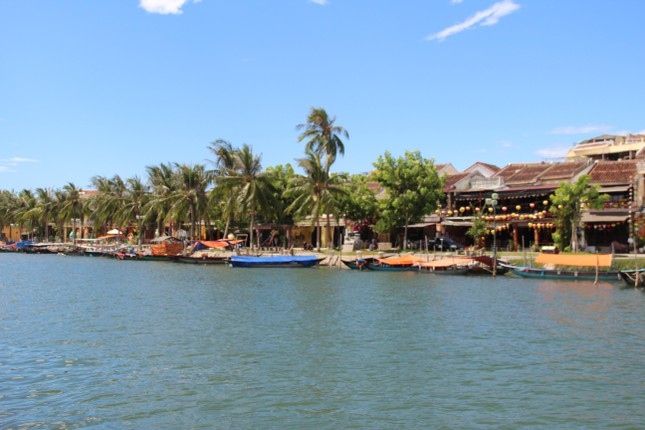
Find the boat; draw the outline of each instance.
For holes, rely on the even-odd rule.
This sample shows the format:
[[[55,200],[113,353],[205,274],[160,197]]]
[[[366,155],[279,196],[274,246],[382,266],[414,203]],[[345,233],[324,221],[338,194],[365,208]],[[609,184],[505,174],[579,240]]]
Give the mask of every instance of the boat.
[[[612,264],[612,254],[554,254],[540,253],[536,258],[536,263],[545,265],[545,268],[522,266],[507,266],[512,274],[525,278],[554,279],[563,280],[610,281],[621,280],[620,272],[616,270],[601,270],[600,267],[609,268]],[[592,267],[595,269],[572,269],[572,267],[578,268],[583,267]],[[557,268],[557,266],[563,266],[567,268]]]
[[[447,275],[467,275],[471,269],[473,267],[478,264],[473,260],[464,258],[443,258],[441,259],[418,263],[419,272],[424,274]]]
[[[622,270],[618,273],[625,283],[630,287],[641,288],[645,288],[645,268],[640,268],[642,269]]]
[[[487,255],[480,255],[476,256],[467,257],[476,262],[470,268],[468,272],[469,275],[493,275],[493,267],[495,267],[495,275],[505,275],[508,271],[508,265],[505,261],[497,259]]]
[[[194,264],[224,264],[229,261],[229,257],[221,255],[211,256],[204,253],[201,256],[197,255],[181,256],[174,258],[174,261],[181,263]]]
[[[359,258],[353,261],[347,261],[343,260],[344,264],[351,269],[358,270],[383,271],[394,271],[398,272],[403,271],[418,271],[419,269],[418,264],[426,261],[426,259],[412,254],[407,254],[402,256],[394,256],[382,258],[376,258],[374,257],[365,259]]]
[[[230,257],[229,264],[233,267],[256,267],[260,268],[279,267],[310,267],[318,265],[323,259],[318,257],[315,255],[306,255],[294,256],[290,255],[282,256],[239,256],[235,255]]]

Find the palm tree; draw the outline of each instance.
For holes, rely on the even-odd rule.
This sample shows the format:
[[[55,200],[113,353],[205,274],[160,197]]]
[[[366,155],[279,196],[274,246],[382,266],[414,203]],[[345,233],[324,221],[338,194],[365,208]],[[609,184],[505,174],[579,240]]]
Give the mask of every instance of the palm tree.
[[[37,188],[36,191],[37,204],[34,212],[43,230],[44,238],[47,243],[49,240],[49,224],[52,214],[52,208],[54,201],[52,189],[41,188]]]
[[[344,144],[340,137],[342,136],[349,139],[349,133],[342,127],[334,125],[336,118],[328,116],[327,112],[322,108],[312,107],[306,123],[297,125],[296,129],[305,129],[298,138],[299,142],[306,141],[306,150],[322,153],[326,155],[326,165],[331,166],[334,162],[338,153],[344,156]]]
[[[250,219],[249,234],[250,246],[253,247],[253,236],[254,224],[258,210],[267,216],[279,211],[278,204],[275,198],[272,180],[271,176],[267,172],[263,172],[261,164],[261,157],[253,154],[252,148],[245,143],[242,148],[234,151],[235,167],[230,175],[218,178],[221,184],[235,190],[235,195],[240,206],[248,211]]]
[[[285,196],[294,198],[287,210],[297,216],[311,215],[316,224],[317,234],[317,250],[320,251],[320,218],[322,214],[326,215],[328,239],[328,246],[332,244],[330,220],[331,213],[336,211],[338,198],[344,195],[345,191],[341,186],[345,179],[343,175],[330,175],[328,166],[322,164],[320,154],[311,150],[306,150],[306,157],[298,160],[298,165],[305,171],[304,175],[294,177]]]
[[[154,221],[157,225],[157,231],[164,232],[165,223],[171,219],[169,197],[174,191],[176,187],[175,173],[171,165],[162,163],[158,166],[150,166],[146,167],[148,174],[148,181],[152,190],[152,197],[146,208],[147,218]]]
[[[87,211],[86,204],[81,195],[82,190],[78,189],[74,184],[70,182],[63,187],[63,200],[60,204],[60,215],[63,221],[66,221],[78,219],[80,220],[81,234],[81,238],[83,233],[86,211]],[[73,221],[74,229],[77,222]],[[74,231],[75,238],[77,233]]]
[[[0,229],[8,225],[12,225],[15,221],[14,210],[18,205],[17,200],[18,199],[15,193],[5,190],[0,191]]]
[[[184,216],[188,216],[191,225],[190,230],[190,239],[196,238],[195,227],[205,220],[208,206],[208,194],[207,190],[211,182],[212,175],[205,171],[205,167],[201,165],[190,166],[186,165],[175,164],[176,170],[176,186],[174,191],[167,197],[172,211],[181,220]]]
[[[99,176],[93,177],[91,181],[98,193],[90,199],[90,204],[92,208],[91,217],[96,227],[103,226],[107,230],[114,223],[121,227],[121,220],[116,220],[116,214],[123,209],[123,207],[127,192],[127,187],[125,181],[118,175],[110,179]]]
[[[236,207],[235,190],[227,185],[226,181],[220,181],[217,179],[235,175],[236,160],[235,153],[236,150],[229,141],[218,139],[210,144],[208,148],[216,157],[215,161],[210,161],[215,167],[212,172],[214,181],[216,185],[211,192],[209,197],[212,206],[217,205],[220,199],[224,199],[223,213],[226,219],[224,231],[224,237],[226,237],[235,213]]]
[[[13,211],[15,219],[18,221],[21,232],[24,225],[28,231],[32,231],[36,228],[38,216],[37,211],[37,199],[31,190],[23,189],[18,195],[17,205]]]

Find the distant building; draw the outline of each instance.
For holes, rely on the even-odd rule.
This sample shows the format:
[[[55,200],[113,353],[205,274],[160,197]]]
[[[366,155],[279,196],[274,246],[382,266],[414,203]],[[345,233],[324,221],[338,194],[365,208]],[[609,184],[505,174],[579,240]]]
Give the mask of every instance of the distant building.
[[[642,154],[645,147],[645,135],[641,134],[632,135],[631,133],[625,136],[615,135],[603,135],[583,141],[574,146],[567,154],[567,161],[571,161],[584,159],[605,160],[635,159]]]

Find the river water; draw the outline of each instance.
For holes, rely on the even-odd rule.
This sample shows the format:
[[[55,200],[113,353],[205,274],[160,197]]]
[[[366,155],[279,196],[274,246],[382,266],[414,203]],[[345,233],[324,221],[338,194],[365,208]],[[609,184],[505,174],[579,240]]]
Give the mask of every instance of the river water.
[[[313,428],[396,429],[641,428],[645,423],[645,330],[645,294],[616,284],[540,281],[502,277],[440,277],[411,273],[370,273],[324,268],[302,269],[248,269],[49,255],[0,254],[0,429],[194,429]]]

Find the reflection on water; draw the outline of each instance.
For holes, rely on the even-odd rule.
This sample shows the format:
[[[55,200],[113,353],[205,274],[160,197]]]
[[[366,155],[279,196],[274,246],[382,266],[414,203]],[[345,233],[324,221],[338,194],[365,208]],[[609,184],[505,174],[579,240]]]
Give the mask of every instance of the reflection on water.
[[[637,428],[641,424],[645,378],[641,370],[645,339],[642,332],[644,296],[635,290],[620,290],[617,285],[499,278],[417,276],[413,273],[369,273],[322,269],[241,269],[148,262],[123,262],[98,258],[1,254],[0,259],[0,428],[477,428]]]

